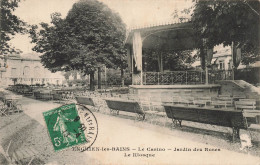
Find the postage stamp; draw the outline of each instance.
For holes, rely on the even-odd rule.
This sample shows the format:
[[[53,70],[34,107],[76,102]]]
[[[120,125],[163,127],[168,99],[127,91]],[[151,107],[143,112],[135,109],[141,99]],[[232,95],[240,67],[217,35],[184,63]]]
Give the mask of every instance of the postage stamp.
[[[89,110],[81,108],[80,114],[79,112],[78,114],[77,105],[73,103],[73,104],[64,105],[60,107],[53,109],[49,111],[43,112],[43,114],[53,146],[55,151],[57,151],[77,145],[79,145],[83,144],[89,146],[93,144],[97,135],[97,123],[95,118],[92,112],[89,112]],[[82,111],[87,111],[83,113]]]

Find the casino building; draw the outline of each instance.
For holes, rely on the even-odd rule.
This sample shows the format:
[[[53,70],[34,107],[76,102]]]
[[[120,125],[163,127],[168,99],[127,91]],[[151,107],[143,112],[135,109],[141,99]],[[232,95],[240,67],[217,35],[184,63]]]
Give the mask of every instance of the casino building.
[[[31,53],[27,54],[21,55],[16,54],[4,55],[0,55],[0,86],[6,86],[16,84],[25,84],[29,85],[44,84],[49,84],[60,85],[64,82],[64,77],[61,72],[53,73],[52,73],[41,64],[40,60],[39,55]]]

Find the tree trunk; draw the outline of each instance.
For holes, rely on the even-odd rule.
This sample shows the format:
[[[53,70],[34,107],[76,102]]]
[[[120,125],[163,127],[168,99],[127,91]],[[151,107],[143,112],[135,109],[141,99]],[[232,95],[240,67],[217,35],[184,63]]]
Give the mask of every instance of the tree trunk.
[[[101,69],[102,68],[98,67],[98,89],[101,89]]]
[[[205,65],[206,62],[205,59],[205,52],[204,47],[201,47],[200,50],[200,60],[202,69],[205,70],[206,63]]]
[[[161,70],[161,64],[160,59],[160,55],[159,53],[157,57],[158,67],[158,72],[162,71]]]
[[[125,69],[121,68],[121,84],[123,88],[124,86],[124,70]]]
[[[90,75],[90,91],[94,91],[95,90],[94,77],[94,73],[96,72],[91,72]]]
[[[158,56],[158,64],[159,72],[163,72],[163,66],[162,53],[159,53]]]

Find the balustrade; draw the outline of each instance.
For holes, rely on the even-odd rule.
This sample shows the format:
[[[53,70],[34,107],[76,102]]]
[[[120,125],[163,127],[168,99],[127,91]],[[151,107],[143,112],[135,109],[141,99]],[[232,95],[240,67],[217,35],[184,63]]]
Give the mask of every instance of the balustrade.
[[[200,84],[205,84],[205,71],[171,71],[169,72],[143,72],[143,85],[170,85],[181,84],[185,85]],[[208,73],[209,79],[209,83],[212,84],[219,80],[231,80],[232,78],[232,71],[230,70],[210,70]],[[133,85],[141,85],[141,75],[140,73],[138,74],[133,74]]]

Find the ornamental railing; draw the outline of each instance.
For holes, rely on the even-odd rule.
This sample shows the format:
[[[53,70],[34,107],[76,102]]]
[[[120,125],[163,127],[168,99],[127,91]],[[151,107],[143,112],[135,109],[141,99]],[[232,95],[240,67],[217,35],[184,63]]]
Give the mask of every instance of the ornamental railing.
[[[209,70],[209,74],[208,72],[209,76],[208,75],[209,79],[209,83],[212,84],[216,83],[216,81],[223,80],[232,80],[232,70]]]
[[[143,75],[143,84],[146,85],[165,85],[184,84],[204,84],[205,82],[205,75],[204,71],[173,71],[171,72],[144,72]]]
[[[168,72],[143,72],[143,85],[176,85],[181,84],[185,85],[198,84],[205,84],[206,75],[205,71],[172,71]],[[209,84],[213,84],[220,80],[231,80],[232,78],[232,71],[230,70],[209,70],[208,72],[208,76]],[[141,83],[141,75],[140,73],[138,74],[133,74],[133,82],[132,80],[133,85],[140,85]]]

